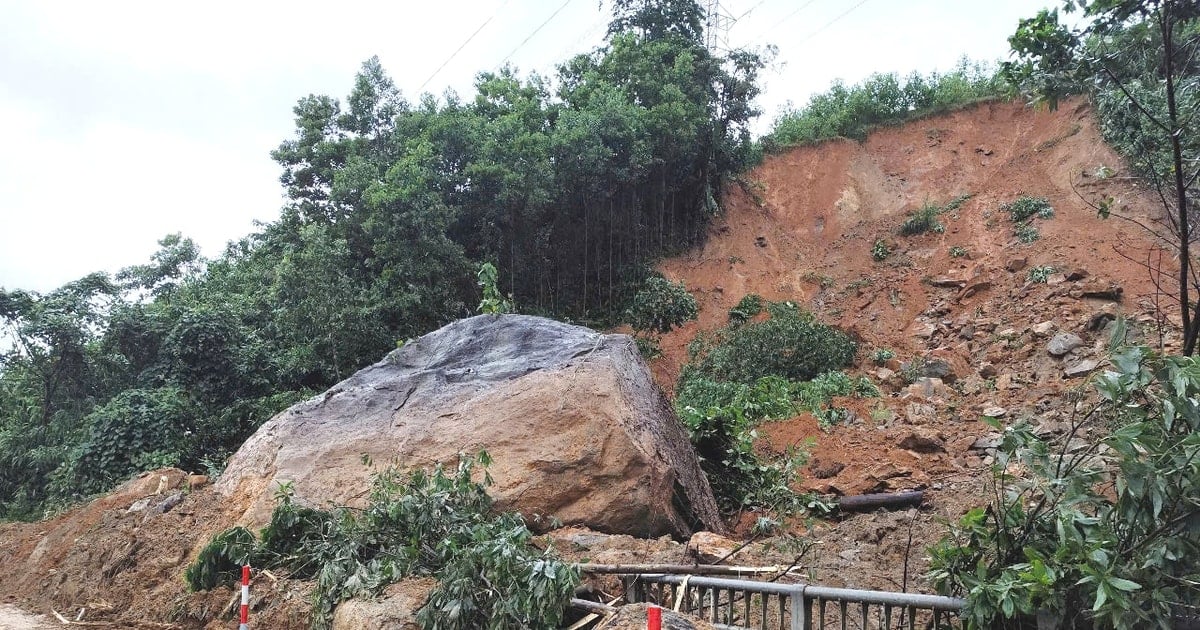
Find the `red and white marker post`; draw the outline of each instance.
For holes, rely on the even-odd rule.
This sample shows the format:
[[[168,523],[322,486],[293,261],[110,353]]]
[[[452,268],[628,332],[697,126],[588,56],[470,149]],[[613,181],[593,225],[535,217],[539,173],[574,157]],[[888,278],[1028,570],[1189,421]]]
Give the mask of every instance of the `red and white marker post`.
[[[661,618],[662,608],[652,605],[647,608],[647,614],[648,630],[661,630]]]
[[[250,565],[243,565],[242,569],[241,592],[241,601],[239,617],[239,630],[248,630],[249,593],[250,573]]]

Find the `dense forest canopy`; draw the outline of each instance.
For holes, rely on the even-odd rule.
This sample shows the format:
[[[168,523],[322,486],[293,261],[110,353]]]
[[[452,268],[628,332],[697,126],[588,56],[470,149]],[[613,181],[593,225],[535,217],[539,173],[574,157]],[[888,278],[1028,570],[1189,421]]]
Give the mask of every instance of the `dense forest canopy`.
[[[717,57],[703,45],[703,11],[694,0],[615,0],[606,44],[562,63],[554,77],[520,76],[511,67],[478,75],[473,96],[404,98],[376,58],[364,63],[346,100],[312,94],[295,105],[296,133],[273,152],[288,199],[280,217],[206,261],[192,241],[179,235],[165,237],[152,260],[115,274],[95,273],[45,294],[10,288],[0,289],[0,325],[12,344],[0,358],[0,517],[37,517],[48,508],[103,490],[136,471],[169,464],[200,471],[220,467],[223,458],[274,412],[374,361],[398,342],[472,313],[480,297],[474,276],[482,263],[494,263],[500,290],[523,311],[575,319],[611,321],[647,275],[653,260],[699,241],[728,177],[746,167],[753,151],[748,130],[762,60],[744,50]]]

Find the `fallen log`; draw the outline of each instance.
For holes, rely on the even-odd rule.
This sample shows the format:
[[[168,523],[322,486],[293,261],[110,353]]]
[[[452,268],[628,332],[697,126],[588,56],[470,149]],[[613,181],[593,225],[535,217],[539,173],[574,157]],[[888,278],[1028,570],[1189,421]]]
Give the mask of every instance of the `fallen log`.
[[[919,506],[923,500],[923,491],[904,491],[906,492],[869,494],[839,497],[836,502],[840,511],[854,512],[869,511],[879,508],[896,509]]]
[[[598,574],[679,574],[702,575],[748,575],[776,573],[783,569],[777,566],[757,567],[742,566],[708,565],[640,564],[597,564],[581,563],[576,565],[583,573]]]

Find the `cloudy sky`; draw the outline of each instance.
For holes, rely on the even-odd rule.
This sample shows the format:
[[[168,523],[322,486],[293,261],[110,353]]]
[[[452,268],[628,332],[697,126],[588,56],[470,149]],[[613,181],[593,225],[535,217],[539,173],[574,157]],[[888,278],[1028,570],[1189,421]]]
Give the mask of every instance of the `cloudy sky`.
[[[282,202],[277,168],[267,154],[293,131],[292,104],[310,92],[344,97],[361,62],[375,54],[408,98],[451,89],[469,95],[474,74],[511,62],[522,71],[552,72],[556,62],[600,44],[609,15],[597,0],[449,0],[422,2],[343,0],[339,2],[214,0],[202,3],[114,0],[108,2],[0,0],[0,283],[0,287],[48,290],[94,270],[112,271],[147,260],[161,236],[178,231],[197,240],[209,257],[219,254],[226,242],[250,232],[254,220],[273,220]],[[725,13],[737,19],[728,32],[733,46],[778,45],[777,63],[764,75],[763,130],[785,102],[802,103],[838,78],[853,83],[873,72],[947,71],[960,56],[993,61],[1007,55],[1006,39],[1020,18],[1032,15],[1051,0],[721,0]]]

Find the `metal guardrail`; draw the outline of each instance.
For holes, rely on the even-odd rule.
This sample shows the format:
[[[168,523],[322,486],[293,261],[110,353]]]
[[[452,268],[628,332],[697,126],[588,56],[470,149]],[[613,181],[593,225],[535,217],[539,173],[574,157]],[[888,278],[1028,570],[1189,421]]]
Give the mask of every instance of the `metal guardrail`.
[[[957,615],[965,603],[961,599],[941,596],[825,587],[806,584],[783,584],[748,580],[661,574],[638,574],[622,576],[628,601],[653,603],[707,619],[720,630],[808,630],[832,628],[867,630],[872,627],[885,630],[922,628],[937,630],[963,627]]]

